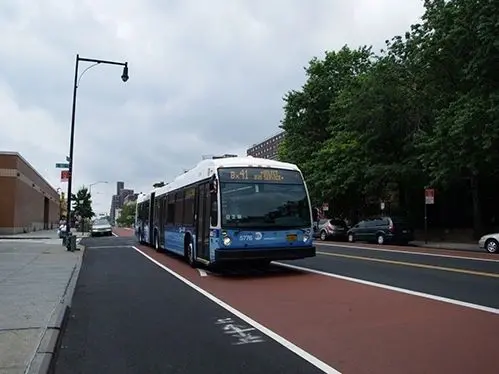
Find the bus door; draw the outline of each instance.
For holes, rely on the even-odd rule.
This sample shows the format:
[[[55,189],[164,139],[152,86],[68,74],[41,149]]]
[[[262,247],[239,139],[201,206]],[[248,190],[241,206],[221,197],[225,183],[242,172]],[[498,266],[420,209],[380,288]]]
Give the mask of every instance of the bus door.
[[[154,242],[154,225],[155,221],[154,218],[155,218],[154,214],[155,200],[155,194],[154,191],[151,195],[148,216],[149,231],[149,235],[148,239],[147,237],[148,243],[153,244]]]
[[[204,259],[209,260],[210,220],[209,189],[209,183],[207,182],[197,186],[196,201],[196,243],[197,257]]]

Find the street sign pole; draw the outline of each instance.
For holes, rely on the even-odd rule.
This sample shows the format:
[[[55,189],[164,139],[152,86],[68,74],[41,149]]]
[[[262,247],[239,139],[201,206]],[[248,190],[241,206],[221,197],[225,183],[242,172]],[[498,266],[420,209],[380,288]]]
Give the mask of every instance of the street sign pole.
[[[428,205],[425,200],[424,209],[424,230],[425,244],[429,243],[428,242],[428,230],[427,213],[427,205]]]
[[[429,205],[433,205],[434,203],[434,189],[430,188],[425,188],[425,194],[424,215],[424,220],[425,244],[429,243],[428,242],[428,221],[427,212],[428,214],[427,207]]]

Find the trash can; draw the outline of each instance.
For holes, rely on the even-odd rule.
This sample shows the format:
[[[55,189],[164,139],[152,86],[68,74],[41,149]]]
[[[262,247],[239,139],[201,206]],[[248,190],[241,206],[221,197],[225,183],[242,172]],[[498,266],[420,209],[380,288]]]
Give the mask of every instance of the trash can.
[[[66,240],[67,242],[67,250],[70,251],[75,251],[76,249],[76,235],[70,235],[72,234],[68,235]]]

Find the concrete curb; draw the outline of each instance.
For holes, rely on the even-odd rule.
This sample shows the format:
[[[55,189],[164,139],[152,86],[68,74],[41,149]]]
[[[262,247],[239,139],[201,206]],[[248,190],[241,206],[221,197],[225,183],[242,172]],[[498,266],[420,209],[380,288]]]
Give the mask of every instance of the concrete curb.
[[[70,314],[72,300],[82,263],[83,257],[83,252],[74,266],[71,275],[59,304],[55,308],[49,321],[42,335],[37,349],[27,367],[24,374],[47,374],[52,371],[61,337]],[[80,245],[80,250],[84,251],[85,247]]]
[[[23,237],[5,236],[0,236],[0,239],[4,240],[8,239],[9,240],[38,240],[42,239],[43,240],[50,239],[54,239],[54,237],[42,236],[37,237],[33,236],[27,237]]]

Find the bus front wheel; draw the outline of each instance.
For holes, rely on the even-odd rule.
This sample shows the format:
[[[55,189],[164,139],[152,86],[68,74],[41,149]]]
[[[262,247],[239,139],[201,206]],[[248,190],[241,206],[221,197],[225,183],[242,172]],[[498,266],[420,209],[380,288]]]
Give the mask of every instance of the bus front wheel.
[[[159,234],[157,230],[155,230],[154,235],[154,247],[157,252],[161,252],[161,249],[159,239]]]
[[[195,259],[194,251],[192,241],[189,239],[187,243],[186,242],[185,255],[186,259],[190,266],[194,268],[197,266],[197,263]]]

